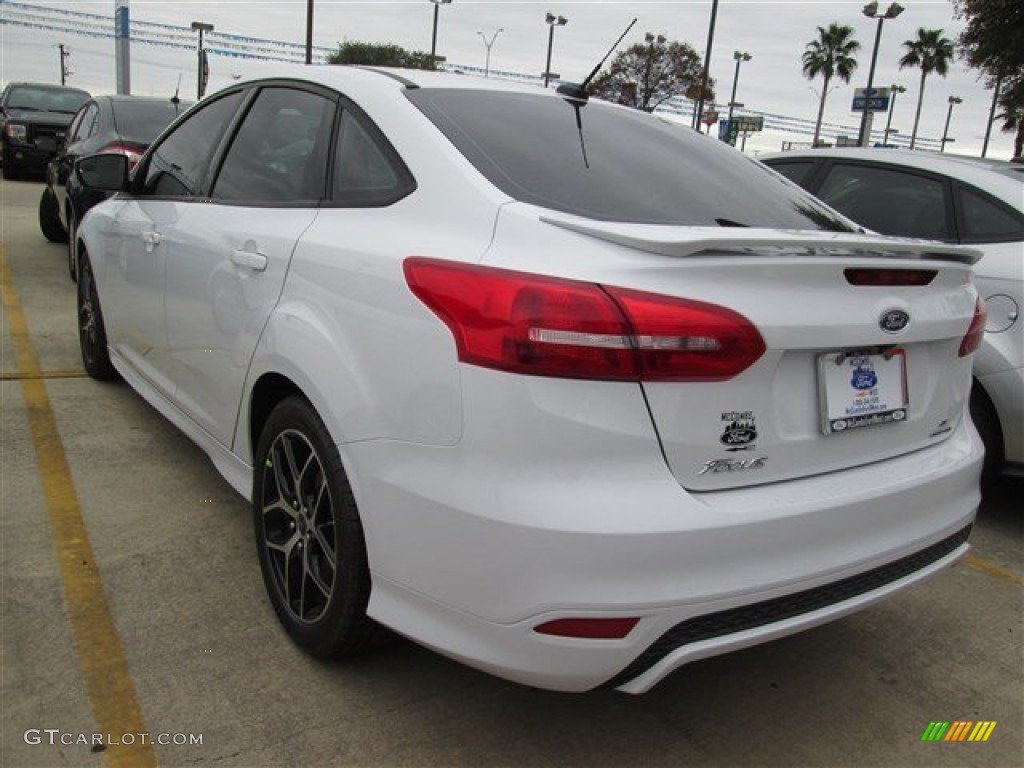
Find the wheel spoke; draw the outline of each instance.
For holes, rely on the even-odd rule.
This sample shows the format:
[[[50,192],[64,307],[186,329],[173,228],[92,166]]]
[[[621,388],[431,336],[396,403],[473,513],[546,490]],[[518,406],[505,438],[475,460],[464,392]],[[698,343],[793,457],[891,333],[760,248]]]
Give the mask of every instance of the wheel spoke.
[[[291,476],[292,484],[292,491],[298,496],[299,488],[298,482],[300,477],[291,441],[285,434],[280,437],[283,451],[287,464],[288,470]]]
[[[315,572],[315,570],[307,567],[307,573],[309,580],[313,582],[313,583],[323,596],[325,603],[328,601],[331,595],[331,586],[325,583],[319,574]]]
[[[336,561],[333,550],[333,546],[327,540],[322,530],[317,527],[313,527],[313,533],[314,537],[319,547],[332,571],[336,568]]]

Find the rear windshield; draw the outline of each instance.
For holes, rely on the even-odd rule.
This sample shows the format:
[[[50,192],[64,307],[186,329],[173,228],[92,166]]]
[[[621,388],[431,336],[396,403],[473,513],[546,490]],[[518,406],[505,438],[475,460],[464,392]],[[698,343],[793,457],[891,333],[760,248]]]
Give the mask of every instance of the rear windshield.
[[[593,102],[578,108],[579,128],[576,108],[564,99],[538,94],[478,90],[425,88],[407,90],[408,97],[495,187],[517,200],[597,220],[670,225],[730,226],[851,231],[852,226],[804,191],[730,147],[683,126],[645,113]]]
[[[28,110],[57,112],[73,114],[90,98],[90,94],[83,90],[64,88],[32,86],[17,86],[11,88],[8,93],[5,106],[10,109],[24,109]]]
[[[191,103],[182,102],[176,105],[169,100],[162,102],[116,101],[112,102],[115,127],[122,139],[148,145],[179,115],[186,112]]]

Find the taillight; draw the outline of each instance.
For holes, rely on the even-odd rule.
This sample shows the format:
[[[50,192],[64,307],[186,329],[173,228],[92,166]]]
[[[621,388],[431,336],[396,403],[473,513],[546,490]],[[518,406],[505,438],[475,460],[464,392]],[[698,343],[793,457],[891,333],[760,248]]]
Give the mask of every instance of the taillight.
[[[746,318],[721,306],[585,282],[423,258],[409,258],[403,266],[409,288],[451,329],[461,362],[527,375],[622,381],[721,381],[737,375],[756,361],[766,349],[759,333]]]
[[[986,322],[986,315],[985,302],[980,296],[977,301],[974,314],[968,330],[961,343],[959,350],[959,356],[962,357],[969,355],[978,349],[983,339]]]
[[[137,148],[119,143],[112,143],[98,150],[99,153],[123,154],[127,157],[130,171],[134,169],[142,158],[142,154]]]
[[[874,268],[846,268],[844,274],[849,284],[857,286],[924,286],[930,284],[937,274],[937,270]]]

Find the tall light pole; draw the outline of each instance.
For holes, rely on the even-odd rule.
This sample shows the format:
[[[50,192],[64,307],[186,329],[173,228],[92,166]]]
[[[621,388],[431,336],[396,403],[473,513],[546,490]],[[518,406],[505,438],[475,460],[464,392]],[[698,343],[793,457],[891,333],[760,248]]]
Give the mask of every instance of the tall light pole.
[[[868,78],[864,108],[861,118],[858,145],[862,147],[867,146],[870,140],[870,133],[869,122],[871,112],[869,108],[872,95],[873,81],[883,24],[885,20],[895,18],[903,12],[904,8],[894,1],[883,14],[878,14],[878,0],[874,0],[863,7],[862,12],[868,18],[877,19],[878,23]]]
[[[450,4],[453,0],[428,0],[434,5],[433,16],[432,38],[431,49],[431,63],[436,65],[437,58],[436,53],[437,32],[438,26],[439,8],[441,5]]]
[[[883,136],[883,143],[888,144],[890,134],[894,132],[899,132],[891,129],[891,125],[897,94],[906,92],[906,87],[892,83],[890,87],[891,98],[889,106],[889,111],[885,130]]]
[[[995,115],[1003,79],[1001,74],[997,78],[995,83],[993,97],[986,128],[981,157],[986,157],[988,147],[990,139],[992,125],[995,119]]]
[[[717,13],[719,0],[713,0],[705,57],[700,86],[694,114],[694,119],[693,128],[699,131],[700,121],[703,115],[704,100],[709,78],[709,72]]]
[[[312,62],[313,24],[314,10],[314,0],[307,0],[307,21],[306,34],[305,57],[305,64],[309,66]]]
[[[497,28],[494,32],[489,40],[483,32],[479,31],[476,33],[481,36],[486,48],[485,71],[485,77],[489,77],[489,64],[491,52],[491,49],[498,35],[506,30],[503,28]]]
[[[193,21],[191,24],[191,28],[199,33],[198,40],[198,48],[197,57],[198,61],[197,72],[197,100],[201,100],[204,96],[206,84],[205,71],[206,57],[203,45],[203,41],[204,33],[214,31],[214,25],[208,23]]]
[[[737,87],[741,63],[745,61],[749,61],[753,58],[749,53],[734,51],[733,57],[736,63],[734,79],[727,118],[731,128],[731,123],[733,115],[733,110],[736,105],[736,97]]]
[[[948,96],[948,103],[949,104],[942,140],[941,138],[940,152],[944,152],[946,143],[955,141],[955,139],[948,137],[948,134],[953,108],[956,104],[962,103],[962,98],[955,96]]]
[[[548,41],[546,63],[544,75],[544,87],[547,88],[552,75],[551,70],[551,65],[554,30],[556,26],[563,26],[568,23],[568,19],[563,16],[557,16],[551,13],[547,13],[545,20],[549,27],[549,37]]]

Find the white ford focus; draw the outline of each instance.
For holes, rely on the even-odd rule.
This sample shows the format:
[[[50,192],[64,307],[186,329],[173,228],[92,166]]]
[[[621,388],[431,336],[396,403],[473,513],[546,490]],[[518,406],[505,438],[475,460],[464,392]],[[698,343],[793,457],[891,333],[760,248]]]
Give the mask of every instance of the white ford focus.
[[[278,78],[236,84],[198,104],[153,144],[129,180],[124,157],[97,155],[78,164],[83,183],[121,193],[91,210],[78,231],[80,331],[85,366],[98,379],[118,374],[200,446],[234,487],[252,501],[256,544],[270,600],[292,639],[318,657],[354,651],[372,642],[382,625],[477,668],[526,684],[574,692],[604,686],[640,693],[686,662],[794,632],[855,611],[934,574],[964,556],[977,502],[982,447],[965,413],[972,356],[984,329],[984,311],[971,280],[973,249],[868,235],[788,181],[718,143],[649,115],[567,94],[437,73],[328,67],[286,69]]]

